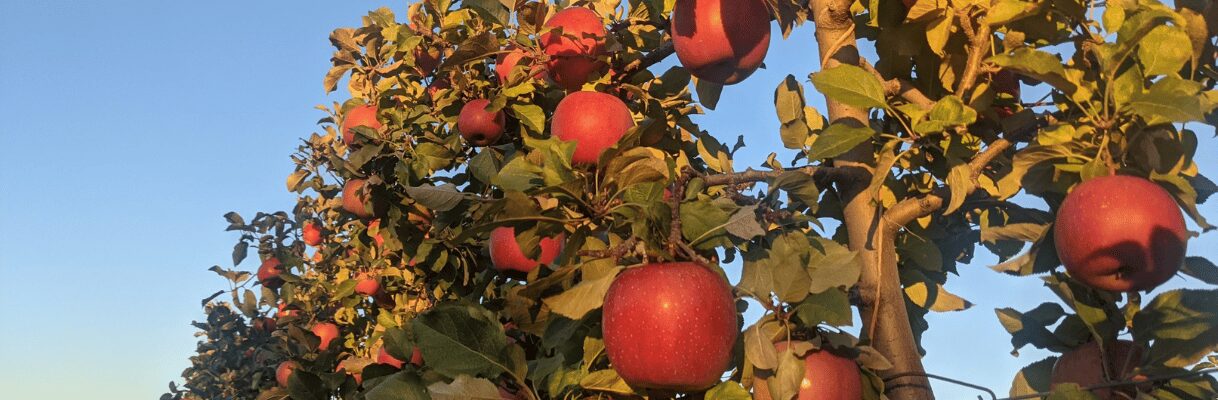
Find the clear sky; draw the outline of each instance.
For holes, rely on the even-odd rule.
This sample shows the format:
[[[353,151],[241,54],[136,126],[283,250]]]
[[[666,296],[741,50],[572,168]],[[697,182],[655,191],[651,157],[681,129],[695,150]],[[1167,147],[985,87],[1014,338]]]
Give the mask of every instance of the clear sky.
[[[288,155],[323,115],[312,106],[342,100],[346,93],[325,97],[321,84],[332,50],[326,36],[336,26],[357,26],[366,11],[386,4],[404,15],[405,1],[129,1],[0,0],[0,199],[0,385],[8,399],[154,399],[187,365],[196,343],[190,321],[202,317],[199,300],[228,284],[205,268],[217,264],[228,266],[235,234],[226,231],[222,213],[291,210],[295,198],[283,186],[292,166]],[[986,269],[995,259],[981,250],[973,265],[964,266],[947,288],[977,304],[968,311],[930,316],[932,329],[924,337],[927,371],[982,384],[1005,394],[1015,370],[1046,355],[1028,347],[1016,358],[992,309],[1009,306],[1025,310],[1053,296],[1035,280],[1006,277]],[[776,31],[765,69],[739,85],[727,88],[718,109],[697,122],[728,143],[743,133],[749,146],[739,154],[737,168],[759,165],[769,152],[781,148],[771,99],[775,87],[788,72],[805,81],[818,63],[809,25],[783,41]],[[1203,171],[1218,171],[1212,128],[1196,127],[1202,142],[1198,155]],[[1214,256],[1214,233],[1190,242],[1190,255]],[[975,398],[971,390],[935,384],[941,399]],[[823,112],[823,98],[807,87],[810,102]],[[1166,286],[1198,285],[1178,277]],[[1217,219],[1213,204],[1201,208]]]

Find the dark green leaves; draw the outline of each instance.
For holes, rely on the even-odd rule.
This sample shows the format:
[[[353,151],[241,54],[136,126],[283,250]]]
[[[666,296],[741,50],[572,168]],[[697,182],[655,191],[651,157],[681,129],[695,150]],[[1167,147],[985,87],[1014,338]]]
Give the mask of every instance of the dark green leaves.
[[[1068,79],[1064,68],[1059,59],[1055,56],[1049,53],[1031,48],[1023,47],[1009,54],[1001,54],[990,58],[991,61],[1000,66],[1012,69],[1021,73],[1043,81],[1068,94],[1073,93],[1077,88],[1076,84]]]
[[[491,22],[502,25],[508,21],[508,9],[499,0],[462,0],[461,5],[470,8]]]
[[[1187,257],[1185,262],[1181,269],[1182,273],[1212,285],[1218,285],[1218,267],[1204,257]]]
[[[1192,49],[1189,37],[1181,28],[1169,25],[1159,25],[1150,30],[1141,42],[1137,54],[1147,76],[1160,75],[1175,75],[1191,57]]]
[[[792,75],[788,75],[775,90],[774,97],[775,108],[780,124],[780,136],[785,147],[789,149],[802,149],[810,133],[809,127],[805,120],[805,100],[802,86]]]
[[[953,95],[950,95],[938,100],[926,115],[924,119],[919,120],[914,129],[919,132],[926,134],[935,133],[959,126],[963,126],[971,124],[976,121],[977,116],[977,112],[963,103],[961,99]]]
[[[455,377],[462,374],[493,377],[507,370],[507,361],[505,351],[506,342],[502,326],[494,315],[480,306],[456,303],[446,303],[438,306],[412,320],[412,326],[425,362],[432,369],[446,376]]]
[[[1218,350],[1218,305],[1218,290],[1174,290],[1160,294],[1140,312],[1134,316],[1132,332],[1138,341],[1155,341],[1149,351],[1151,364],[1182,368],[1190,366],[1209,353]]]
[[[414,187],[406,187],[405,191],[411,198],[428,208],[438,211],[447,211],[452,209],[458,205],[464,196],[451,184],[445,184],[440,186],[426,185]]]
[[[843,64],[836,67],[813,74],[810,78],[815,87],[829,99],[853,106],[867,108],[884,108],[887,104],[882,84],[873,74],[857,66]]]
[[[388,377],[367,392],[366,397],[369,400],[427,400],[431,399],[425,388],[416,373],[412,372],[402,371]],[[297,398],[293,392],[292,398]]]
[[[787,232],[774,237],[769,241],[768,248],[752,249],[744,255],[744,265],[739,286],[747,292],[765,298],[771,291],[782,301],[795,303],[803,300],[810,294],[817,294],[836,287],[848,287],[857,282],[860,271],[857,261],[857,254],[834,242],[823,238],[809,238],[801,232]]]

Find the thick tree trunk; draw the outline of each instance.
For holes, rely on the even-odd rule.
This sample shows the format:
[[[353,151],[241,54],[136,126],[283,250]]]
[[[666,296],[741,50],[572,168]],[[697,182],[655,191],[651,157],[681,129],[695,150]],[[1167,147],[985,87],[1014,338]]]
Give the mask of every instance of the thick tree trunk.
[[[843,196],[845,224],[849,235],[849,247],[861,254],[862,268],[859,286],[861,301],[859,309],[863,322],[863,336],[895,366],[888,371],[876,371],[886,380],[888,397],[892,399],[930,400],[934,398],[927,379],[921,375],[890,379],[899,374],[924,373],[905,307],[904,295],[899,281],[893,235],[879,225],[881,213],[865,181],[841,182],[839,192]],[[816,26],[816,37],[823,66],[828,69],[840,64],[860,65],[848,0],[811,0],[810,5]],[[827,99],[829,120],[836,122],[865,125],[867,121],[867,111]],[[870,145],[864,145],[837,159],[834,166],[874,168],[875,160]]]

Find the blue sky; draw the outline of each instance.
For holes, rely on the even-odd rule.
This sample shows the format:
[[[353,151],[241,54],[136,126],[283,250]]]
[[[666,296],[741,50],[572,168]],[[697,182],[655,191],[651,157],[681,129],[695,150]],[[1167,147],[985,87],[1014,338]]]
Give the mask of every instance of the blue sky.
[[[312,106],[342,100],[343,94],[325,97],[321,83],[332,50],[326,36],[335,27],[357,25],[366,11],[386,4],[403,14],[406,2],[342,1],[221,2],[0,0],[0,167],[0,361],[0,386],[13,399],[114,399],[155,398],[187,365],[196,342],[190,322],[202,316],[198,300],[228,285],[205,268],[227,263],[236,235],[224,231],[223,213],[289,210],[295,201],[283,186],[292,166],[288,156],[300,139],[315,131],[320,114]],[[1030,308],[1052,296],[1034,280],[1005,277],[984,267],[995,260],[987,254],[977,257],[947,288],[977,304],[968,311],[933,315],[924,343],[930,354],[924,359],[930,372],[978,383],[1004,394],[1016,369],[1046,355],[1028,348],[1017,358],[1010,355],[1009,337],[994,318],[994,307]],[[773,89],[788,72],[803,80],[818,64],[810,27],[804,27],[784,41],[775,33],[766,69],[738,85],[727,88],[718,109],[697,121],[726,143],[743,133],[749,146],[740,155],[736,167],[757,166],[771,150],[781,148],[772,103]],[[1197,128],[1203,144],[1197,155],[1204,171],[1215,170],[1212,128]],[[1212,233],[1190,242],[1190,255],[1214,256]],[[936,384],[940,399],[973,398],[974,391]],[[811,104],[824,112],[823,99],[807,86]],[[1197,284],[1177,277],[1168,287]],[[1202,211],[1218,216],[1209,204]]]

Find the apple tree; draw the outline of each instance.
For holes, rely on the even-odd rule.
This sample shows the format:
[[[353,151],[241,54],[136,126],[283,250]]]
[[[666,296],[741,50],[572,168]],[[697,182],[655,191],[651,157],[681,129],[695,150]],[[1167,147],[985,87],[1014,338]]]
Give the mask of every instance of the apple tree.
[[[1201,140],[1193,128],[1214,123],[1218,10],[1208,1],[957,0],[635,0],[547,1],[426,0],[409,4],[404,15],[383,8],[367,13],[359,27],[333,30],[333,66],[322,81],[326,92],[345,90],[350,99],[321,108],[320,128],[290,156],[296,167],[285,186],[299,198],[291,212],[225,215],[239,236],[230,268],[212,267],[232,285],[206,299],[197,356],[164,399],[465,399],[668,398],[745,399],[933,399],[921,355],[947,349],[921,348],[927,313],[959,311],[972,305],[944,286],[980,250],[999,257],[994,273],[1044,282],[1043,305],[995,310],[1016,351],[1028,345],[1061,355],[1031,363],[1013,378],[1011,397],[1212,399],[1218,384],[1206,371],[1218,346],[1218,289],[1218,266],[1186,252],[1189,238],[1213,228],[1196,208],[1218,189],[1193,159]],[[723,92],[772,101],[781,129],[730,139],[698,125],[696,115],[712,113]],[[773,94],[730,93],[763,65],[771,40],[801,40],[821,61],[774,83]],[[746,144],[782,143],[761,166],[735,166],[732,156]],[[1142,295],[1181,274],[1197,287]],[[721,264],[742,262],[741,276],[726,277]],[[814,38],[790,34],[803,24],[814,25]],[[749,306],[765,310],[758,321],[741,317]],[[257,272],[236,267],[256,256]],[[824,95],[824,109],[809,105],[812,95]]]

